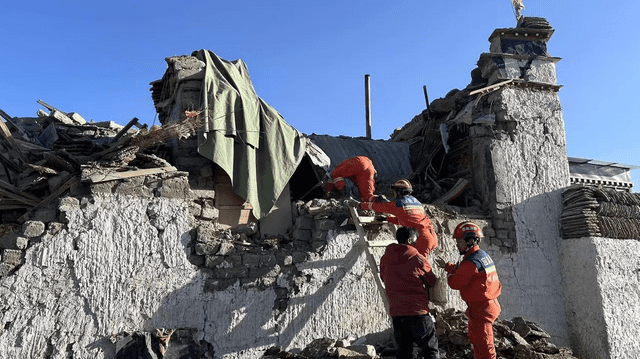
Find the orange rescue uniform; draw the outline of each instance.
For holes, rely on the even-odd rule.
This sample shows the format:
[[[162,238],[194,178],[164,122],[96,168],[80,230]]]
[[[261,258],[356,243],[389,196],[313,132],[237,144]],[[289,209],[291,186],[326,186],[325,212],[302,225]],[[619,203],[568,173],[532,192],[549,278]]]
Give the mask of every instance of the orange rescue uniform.
[[[496,355],[493,337],[493,323],[500,314],[501,309],[497,299],[501,292],[501,286],[494,263],[490,256],[475,244],[464,256],[459,266],[447,262],[445,269],[449,274],[448,281],[450,288],[460,290],[462,299],[469,305],[466,314],[469,320],[468,325],[468,336],[471,343],[474,347],[474,359],[495,359]]]
[[[348,159],[338,164],[332,172],[331,175],[333,183],[329,183],[326,188],[326,192],[329,193],[333,187],[334,187],[341,191],[346,185],[345,178],[350,180],[357,186],[362,201],[371,201],[374,199],[375,185],[375,169],[371,160],[365,156],[357,156]]]
[[[406,195],[397,198],[393,201],[380,203],[376,202],[363,202],[359,205],[362,209],[391,214],[395,217],[387,217],[387,222],[399,225],[412,227],[418,230],[419,236],[415,245],[419,253],[426,256],[436,248],[438,243],[436,234],[430,219],[427,215],[422,204],[414,197],[410,195]]]

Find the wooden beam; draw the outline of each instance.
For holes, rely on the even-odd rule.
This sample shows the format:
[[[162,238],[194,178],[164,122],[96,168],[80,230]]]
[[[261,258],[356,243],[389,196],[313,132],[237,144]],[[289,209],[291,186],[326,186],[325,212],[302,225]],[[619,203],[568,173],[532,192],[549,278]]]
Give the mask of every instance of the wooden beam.
[[[118,141],[134,124],[139,123],[138,121],[140,121],[135,117],[126,124],[118,133],[112,140],[111,142],[113,143]]]
[[[7,141],[8,145],[14,149],[18,154],[18,155],[23,162],[26,163],[26,157],[21,148],[17,146],[16,142],[6,124],[0,119],[0,133]]]
[[[129,178],[141,176],[161,173],[165,173],[177,171],[176,167],[170,166],[168,167],[156,168],[122,172],[112,172],[104,174],[96,174],[91,176],[86,179],[82,179],[85,181],[88,181],[92,183],[99,183],[109,181]]]
[[[497,90],[500,87],[510,83],[514,81],[514,79],[510,79],[505,81],[488,86],[471,92],[470,91],[469,95],[473,95],[479,93],[483,94]]]
[[[8,191],[13,194],[21,197],[24,199],[31,200],[36,203],[37,203],[41,200],[40,198],[29,193],[23,192],[19,190],[19,189],[8,183],[1,180],[0,181],[0,189],[4,189],[3,193],[7,192]]]
[[[30,216],[33,212],[47,205],[51,202],[56,199],[66,191],[73,185],[79,181],[78,177],[75,176],[64,184],[54,192],[52,193],[46,198],[41,202],[36,205],[16,220],[20,223],[24,223]]]

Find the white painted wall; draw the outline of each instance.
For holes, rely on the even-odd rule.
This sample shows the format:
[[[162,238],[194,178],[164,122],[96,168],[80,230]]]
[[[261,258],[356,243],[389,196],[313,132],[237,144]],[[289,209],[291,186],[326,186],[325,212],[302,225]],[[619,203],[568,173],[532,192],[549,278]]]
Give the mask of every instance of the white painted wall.
[[[39,358],[111,358],[115,353],[114,336],[124,331],[151,330],[158,328],[197,328],[199,338],[212,344],[218,358],[259,358],[267,347],[282,345],[288,348],[302,348],[312,340],[324,336],[339,338],[352,334],[357,336],[384,331],[391,326],[361,249],[355,246],[356,234],[330,234],[327,249],[316,259],[301,264],[299,268],[309,280],[300,284],[300,291],[291,298],[288,308],[278,319],[272,315],[276,292],[243,288],[237,283],[226,290],[213,293],[203,291],[208,275],[188,262],[189,216],[186,202],[161,198],[144,199],[121,196],[105,196],[82,200],[82,205],[67,200],[65,207],[69,228],[56,235],[48,235],[27,251],[25,262],[17,271],[0,282],[0,359]],[[278,281],[281,286],[289,287],[283,276]]]
[[[585,358],[604,359],[640,358],[640,241],[599,238],[566,239],[562,246],[562,269],[565,280],[564,292],[573,344],[580,356]]]

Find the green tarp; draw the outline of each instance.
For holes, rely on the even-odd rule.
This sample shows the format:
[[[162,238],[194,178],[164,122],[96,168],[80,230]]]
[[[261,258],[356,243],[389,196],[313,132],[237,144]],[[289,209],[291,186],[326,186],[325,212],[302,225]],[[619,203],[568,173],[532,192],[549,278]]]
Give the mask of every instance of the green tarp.
[[[210,159],[224,170],[231,179],[234,191],[252,205],[254,216],[259,219],[267,215],[296,169],[305,152],[305,140],[302,134],[287,123],[277,111],[257,96],[251,82],[246,64],[242,60],[228,61],[220,58],[209,50],[200,50],[191,54],[206,64],[202,90],[203,94],[203,109],[208,120],[198,148],[200,154]]]

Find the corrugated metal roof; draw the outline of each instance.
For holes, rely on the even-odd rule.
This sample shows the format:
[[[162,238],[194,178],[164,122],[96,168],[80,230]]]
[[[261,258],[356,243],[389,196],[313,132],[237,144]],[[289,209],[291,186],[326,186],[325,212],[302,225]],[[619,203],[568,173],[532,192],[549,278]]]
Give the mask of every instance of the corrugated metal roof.
[[[630,170],[640,168],[636,166],[581,158],[572,157],[568,157],[570,175],[572,183],[601,184],[605,186],[620,187],[633,187],[630,175]]]
[[[369,157],[372,161],[378,173],[378,180],[382,183],[393,183],[398,179],[405,178],[411,174],[412,170],[410,162],[409,145],[404,143],[380,140],[372,140],[364,138],[355,138],[342,136],[338,137],[312,134],[307,137],[313,141],[316,145],[322,149],[331,160],[329,171],[344,160],[352,157],[361,155]]]

